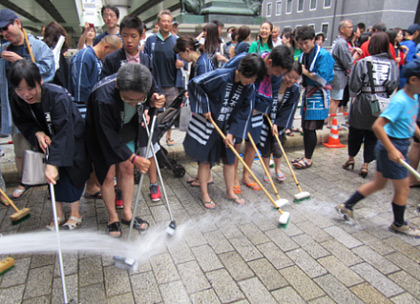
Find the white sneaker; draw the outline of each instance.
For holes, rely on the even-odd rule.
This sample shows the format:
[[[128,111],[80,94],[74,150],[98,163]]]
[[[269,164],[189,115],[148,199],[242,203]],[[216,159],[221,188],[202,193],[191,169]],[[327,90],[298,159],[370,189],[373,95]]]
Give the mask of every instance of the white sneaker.
[[[404,223],[406,224],[400,227],[396,226],[393,222],[389,228],[392,231],[398,233],[404,234],[410,236],[412,236],[416,238],[420,238],[420,230],[414,227],[407,224],[407,222]]]

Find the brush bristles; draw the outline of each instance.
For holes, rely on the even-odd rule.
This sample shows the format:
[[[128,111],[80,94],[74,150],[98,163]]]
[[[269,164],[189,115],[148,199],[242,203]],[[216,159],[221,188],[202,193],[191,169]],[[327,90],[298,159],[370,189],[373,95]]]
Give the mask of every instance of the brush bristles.
[[[297,203],[298,203],[304,200],[310,199],[310,193],[308,192],[301,192],[299,193],[294,195],[294,202]]]

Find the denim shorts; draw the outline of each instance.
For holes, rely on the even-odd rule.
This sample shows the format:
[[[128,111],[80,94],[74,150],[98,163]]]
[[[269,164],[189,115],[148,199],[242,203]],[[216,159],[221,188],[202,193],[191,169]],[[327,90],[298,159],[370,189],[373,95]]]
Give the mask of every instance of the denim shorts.
[[[398,180],[403,179],[408,177],[409,173],[407,169],[403,166],[392,161],[388,157],[388,152],[385,148],[383,144],[378,140],[375,149],[376,160],[377,166],[377,172],[381,172],[384,178]],[[393,144],[403,155],[405,159],[408,159],[408,151],[410,144],[410,139],[403,139],[389,138]]]

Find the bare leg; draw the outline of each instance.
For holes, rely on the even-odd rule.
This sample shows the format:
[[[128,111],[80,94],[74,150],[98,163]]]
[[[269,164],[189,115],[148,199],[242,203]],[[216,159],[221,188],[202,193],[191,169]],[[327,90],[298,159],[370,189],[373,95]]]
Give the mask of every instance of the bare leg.
[[[378,172],[376,172],[374,180],[362,185],[358,190],[361,194],[365,197],[373,193],[382,189],[386,186],[388,179],[383,177],[382,173]]]
[[[100,191],[100,185],[96,177],[95,171],[92,171],[89,178],[86,183],[85,193],[88,194],[94,195],[95,194],[99,191]]]
[[[405,206],[407,201],[410,189],[409,188],[409,177],[399,180],[391,180],[394,188],[394,192],[393,201],[396,205]]]
[[[61,202],[57,202],[55,203],[56,207],[57,217],[60,218],[64,218],[64,214],[62,206],[62,203]],[[54,227],[55,224],[53,219],[50,224],[51,227]],[[59,226],[61,224],[59,219],[58,218],[58,222]]]
[[[255,155],[256,152],[249,142],[246,142],[245,146],[245,150],[244,159],[245,163],[247,164],[249,168],[251,168]],[[252,183],[253,182],[249,175],[250,175],[248,171],[244,168],[243,171],[242,182],[246,184]]]
[[[340,100],[338,100],[330,99],[329,114],[336,114],[337,112],[338,106],[340,102]],[[331,124],[333,117],[329,116],[328,119],[328,126],[331,126]]]
[[[212,200],[211,199],[208,192],[208,186],[207,182],[210,174],[210,164],[208,163],[200,163],[198,169],[198,178],[200,185],[201,194],[201,198],[202,202],[209,202]]]
[[[127,160],[118,164],[117,167],[119,172],[119,176],[118,185],[122,193],[123,204],[124,206],[123,218],[129,222],[132,218],[133,214],[132,213],[132,201],[134,190],[134,167],[131,162]]]
[[[109,215],[108,224],[114,223],[119,221],[117,211],[116,213],[115,204],[115,196],[114,183],[114,179],[116,172],[116,165],[112,165],[109,170],[103,183],[101,186],[101,189],[103,200],[107,209]]]
[[[412,145],[408,154],[408,157],[411,168],[412,166],[416,171],[420,160],[420,143],[415,142],[413,141]],[[416,185],[420,183],[412,174],[410,174],[409,183],[410,186]]]
[[[238,174],[238,158],[235,158],[234,169],[234,186],[238,187],[239,186],[240,186]],[[235,150],[238,151],[239,154],[242,143],[238,143],[240,144],[235,144]]]
[[[154,159],[154,157],[150,157],[152,158],[147,159],[151,162],[149,168],[148,172],[149,174],[150,183],[156,183],[157,181],[157,170],[156,163]]]

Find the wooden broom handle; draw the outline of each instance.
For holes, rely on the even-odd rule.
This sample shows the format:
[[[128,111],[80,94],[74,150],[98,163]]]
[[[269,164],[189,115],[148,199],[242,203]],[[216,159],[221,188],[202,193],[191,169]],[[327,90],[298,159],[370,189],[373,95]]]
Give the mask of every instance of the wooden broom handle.
[[[35,64],[35,61],[32,51],[29,41],[26,31],[23,27],[22,29],[24,36],[25,42],[27,46],[29,53],[30,56],[33,63],[34,62]]]

